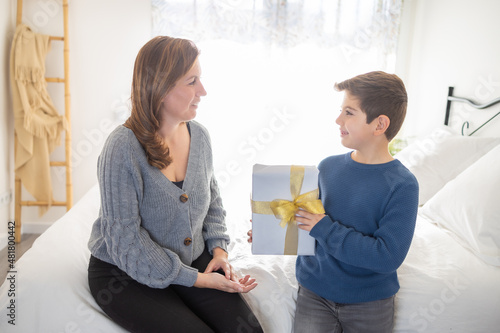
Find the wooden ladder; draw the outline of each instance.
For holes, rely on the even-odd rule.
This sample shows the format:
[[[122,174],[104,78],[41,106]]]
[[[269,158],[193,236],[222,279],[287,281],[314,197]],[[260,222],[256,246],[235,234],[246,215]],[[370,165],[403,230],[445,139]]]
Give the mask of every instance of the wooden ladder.
[[[65,161],[50,161],[50,167],[66,167],[66,201],[53,201],[52,206],[66,206],[67,211],[71,208],[73,204],[72,171],[71,166],[71,124],[70,101],[69,74],[69,45],[68,22],[68,0],[62,0],[63,16],[64,36],[50,36],[49,41],[62,41],[64,44],[64,78],[46,78],[47,82],[64,83],[65,109],[64,113],[67,123],[67,128],[65,134]],[[15,242],[21,242],[21,210],[22,206],[48,206],[48,202],[42,201],[22,201],[22,183],[20,178],[16,174],[15,181]],[[17,0],[17,14],[16,25],[22,24],[23,0]],[[17,137],[15,134],[15,144],[17,147]]]

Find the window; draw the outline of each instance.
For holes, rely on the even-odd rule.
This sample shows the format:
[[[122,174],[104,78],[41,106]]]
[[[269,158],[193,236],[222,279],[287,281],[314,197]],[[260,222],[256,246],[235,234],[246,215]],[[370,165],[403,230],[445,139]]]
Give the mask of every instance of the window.
[[[338,128],[335,122],[343,95],[332,90],[334,83],[362,73],[374,70],[394,71],[396,49],[402,0],[364,0],[253,0],[153,0],[153,34],[187,38],[193,40],[201,50],[202,81],[208,93],[202,100],[196,119],[208,128],[211,134],[216,172],[222,190],[241,190],[245,196],[250,192],[251,169],[254,163],[317,165],[324,157],[347,151],[340,144]]]

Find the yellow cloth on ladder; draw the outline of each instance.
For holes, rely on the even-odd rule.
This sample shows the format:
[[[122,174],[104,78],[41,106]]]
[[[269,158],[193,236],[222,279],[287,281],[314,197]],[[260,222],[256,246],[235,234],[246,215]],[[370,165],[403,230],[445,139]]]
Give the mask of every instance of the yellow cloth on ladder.
[[[17,137],[15,168],[16,175],[20,177],[22,183],[28,191],[38,201],[48,201],[48,206],[41,206],[39,212],[41,216],[50,207],[53,200],[49,155],[61,141],[61,133],[66,127],[66,120],[55,108],[47,90],[47,84],[45,78],[45,59],[50,47],[49,36],[35,33],[26,25],[20,24],[16,29],[11,49],[10,66],[10,74],[13,98],[15,133]]]

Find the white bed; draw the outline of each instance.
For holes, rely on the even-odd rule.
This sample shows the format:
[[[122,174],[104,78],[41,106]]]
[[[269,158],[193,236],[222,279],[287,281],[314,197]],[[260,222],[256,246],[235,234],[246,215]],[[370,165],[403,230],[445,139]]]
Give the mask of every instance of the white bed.
[[[413,170],[419,180],[422,192],[415,236],[408,257],[398,271],[401,287],[397,295],[397,304],[395,332],[428,332],[432,333],[455,332],[500,332],[500,204],[500,138],[470,138],[452,134],[447,128],[436,129],[429,137],[413,143],[399,154],[399,158]],[[125,332],[104,315],[90,295],[87,283],[87,265],[90,254],[87,245],[88,236],[99,209],[99,189],[95,185],[72,209],[43,233],[16,264],[16,284],[14,297],[9,296],[9,281],[0,287],[0,332],[92,332]],[[239,216],[231,212],[231,201],[226,201],[230,233],[232,240],[229,250],[232,264],[242,275],[248,273],[257,279],[259,287],[244,296],[256,314],[266,332],[277,333],[289,333],[292,329],[297,287],[294,256],[253,256],[245,233],[251,226],[249,221],[250,213]],[[15,300],[15,326],[9,324],[9,303]],[[240,199],[247,201],[248,193]]]

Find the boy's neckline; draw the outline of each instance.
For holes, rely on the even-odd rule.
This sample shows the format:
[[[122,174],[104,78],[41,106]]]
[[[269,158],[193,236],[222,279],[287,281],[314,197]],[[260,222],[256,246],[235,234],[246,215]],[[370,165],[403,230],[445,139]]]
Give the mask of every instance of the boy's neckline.
[[[358,152],[358,155],[356,150],[355,150],[349,153],[349,155],[350,159],[354,162],[359,163],[357,164],[372,165],[382,165],[390,163],[395,160],[390,154],[386,157],[373,159],[367,160],[369,159],[360,158],[359,154]]]

